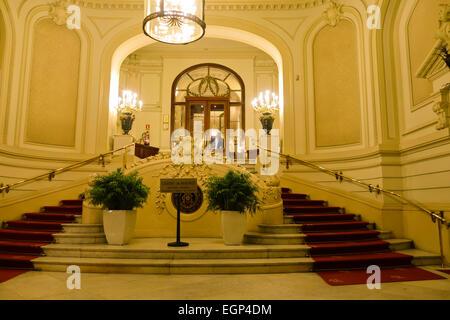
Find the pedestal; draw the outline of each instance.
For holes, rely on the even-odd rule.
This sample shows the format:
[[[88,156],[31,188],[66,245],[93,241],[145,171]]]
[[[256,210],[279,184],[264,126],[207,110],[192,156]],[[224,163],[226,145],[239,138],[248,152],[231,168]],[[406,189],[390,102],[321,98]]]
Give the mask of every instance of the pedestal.
[[[113,145],[113,149],[115,150],[126,146],[132,143],[133,143],[133,137],[130,135],[114,135],[113,138],[114,140]],[[130,155],[134,155],[135,151],[135,150],[134,146],[129,148],[128,153]],[[122,155],[124,151],[124,150],[114,153],[114,155]]]

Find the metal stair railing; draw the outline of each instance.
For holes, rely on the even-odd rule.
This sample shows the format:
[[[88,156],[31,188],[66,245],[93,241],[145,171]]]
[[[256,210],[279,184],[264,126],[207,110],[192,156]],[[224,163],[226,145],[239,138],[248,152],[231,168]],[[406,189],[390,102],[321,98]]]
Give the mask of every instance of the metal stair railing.
[[[369,184],[360,180],[344,175],[341,170],[332,170],[316,164],[312,162],[304,160],[294,156],[273,151],[269,149],[258,147],[258,149],[277,154],[286,160],[286,168],[289,169],[289,166],[293,163],[298,163],[302,165],[322,172],[335,177],[339,181],[352,183],[368,189],[370,193],[376,192],[378,194],[385,194],[405,204],[408,204],[416,208],[430,216],[433,223],[437,223],[440,253],[442,267],[445,267],[445,260],[443,251],[442,226],[450,228],[450,223],[444,216],[444,211],[440,211],[438,212],[430,210],[420,203],[409,199],[395,192],[383,188],[378,185]]]

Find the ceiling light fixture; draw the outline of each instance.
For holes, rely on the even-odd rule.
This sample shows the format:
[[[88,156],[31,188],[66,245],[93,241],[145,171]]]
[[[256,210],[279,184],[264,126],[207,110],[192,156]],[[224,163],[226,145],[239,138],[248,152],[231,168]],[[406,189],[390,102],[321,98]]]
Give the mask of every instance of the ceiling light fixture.
[[[143,22],[143,30],[146,35],[157,41],[169,44],[187,44],[199,40],[204,36],[206,28],[206,24],[204,20],[204,16],[205,0],[145,0],[145,12],[146,16]]]

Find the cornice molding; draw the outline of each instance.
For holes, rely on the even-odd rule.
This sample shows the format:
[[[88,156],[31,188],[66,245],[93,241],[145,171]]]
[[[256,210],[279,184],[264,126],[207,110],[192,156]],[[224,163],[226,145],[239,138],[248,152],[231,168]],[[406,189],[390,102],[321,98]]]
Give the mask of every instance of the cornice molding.
[[[255,11],[298,10],[314,8],[330,2],[330,0],[306,0],[262,1],[245,0],[237,1],[228,1],[228,2],[212,0],[213,1],[207,1],[206,6],[206,11]],[[136,10],[144,10],[144,5],[142,0],[138,1],[131,1],[119,0],[115,1],[111,0],[110,1],[104,0],[72,0],[73,3],[85,8],[100,9]]]

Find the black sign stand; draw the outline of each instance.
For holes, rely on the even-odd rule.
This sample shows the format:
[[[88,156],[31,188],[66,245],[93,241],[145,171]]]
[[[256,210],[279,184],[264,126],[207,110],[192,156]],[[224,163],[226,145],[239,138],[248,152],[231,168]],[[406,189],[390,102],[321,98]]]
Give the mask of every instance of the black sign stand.
[[[175,193],[174,195],[176,196],[177,202],[177,238],[176,242],[174,242],[168,243],[168,246],[173,247],[184,247],[189,246],[189,243],[183,242],[180,241],[180,228],[181,212],[180,207],[181,209],[181,197],[185,194],[183,193]]]

